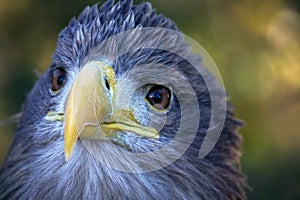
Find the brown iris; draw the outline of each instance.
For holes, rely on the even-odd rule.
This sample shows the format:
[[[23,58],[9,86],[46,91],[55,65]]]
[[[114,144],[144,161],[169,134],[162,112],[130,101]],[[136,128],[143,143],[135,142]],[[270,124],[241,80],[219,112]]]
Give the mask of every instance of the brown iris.
[[[170,90],[167,88],[161,85],[156,85],[151,88],[146,96],[146,98],[151,105],[155,108],[159,110],[163,110],[167,108],[169,106],[170,100]]]
[[[61,89],[66,83],[67,79],[66,77],[66,73],[65,70],[60,67],[58,67],[54,69],[51,80],[51,90],[53,91],[57,91]]]

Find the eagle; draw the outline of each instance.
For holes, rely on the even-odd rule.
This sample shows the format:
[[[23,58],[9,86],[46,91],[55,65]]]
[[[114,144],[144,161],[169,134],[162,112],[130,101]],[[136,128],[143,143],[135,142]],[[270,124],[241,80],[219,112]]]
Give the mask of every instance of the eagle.
[[[48,68],[38,79],[25,101],[12,144],[0,171],[0,199],[247,199],[244,190],[246,184],[245,177],[235,164],[239,164],[241,137],[237,132],[243,123],[235,118],[222,88],[215,77],[204,67],[201,55],[194,54],[191,47],[173,21],[155,11],[147,1],[134,6],[132,0],[121,0],[117,2],[109,0],[104,3],[86,7],[78,17],[73,19],[59,34],[57,45]]]

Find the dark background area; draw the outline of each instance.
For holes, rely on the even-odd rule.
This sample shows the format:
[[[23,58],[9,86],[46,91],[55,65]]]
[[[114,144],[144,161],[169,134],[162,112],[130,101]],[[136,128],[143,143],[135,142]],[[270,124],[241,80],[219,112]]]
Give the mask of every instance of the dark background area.
[[[284,0],[263,1],[257,0],[248,1],[244,0],[237,1],[231,0],[224,1],[194,0],[151,0],[156,10],[174,20],[183,32],[197,41],[206,49],[216,63],[221,74],[227,91],[234,106],[236,116],[246,122],[246,126],[240,130],[244,139],[242,161],[242,169],[247,176],[253,191],[248,191],[248,199],[300,199],[300,84],[300,1]],[[92,5],[98,1],[88,0],[53,0],[49,1],[29,0],[0,0],[0,120],[5,119],[16,113],[20,112],[22,104],[37,78],[35,72],[44,72],[51,62],[51,56],[55,48],[57,36],[61,29],[65,27],[73,16],[77,16],[86,5]],[[12,140],[15,125],[0,125],[0,163],[2,162]]]

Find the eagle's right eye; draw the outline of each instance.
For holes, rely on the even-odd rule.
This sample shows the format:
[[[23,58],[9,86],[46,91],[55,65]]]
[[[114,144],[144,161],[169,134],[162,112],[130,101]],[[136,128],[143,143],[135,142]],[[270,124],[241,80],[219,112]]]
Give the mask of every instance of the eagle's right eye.
[[[58,67],[54,69],[51,80],[51,90],[55,92],[59,90],[66,84],[67,80],[66,73],[64,69],[60,67]]]
[[[146,96],[146,98],[151,105],[152,106],[156,109],[159,110],[164,110],[168,108],[170,101],[170,95],[171,97],[170,91],[169,89],[161,85],[156,85],[151,88]]]

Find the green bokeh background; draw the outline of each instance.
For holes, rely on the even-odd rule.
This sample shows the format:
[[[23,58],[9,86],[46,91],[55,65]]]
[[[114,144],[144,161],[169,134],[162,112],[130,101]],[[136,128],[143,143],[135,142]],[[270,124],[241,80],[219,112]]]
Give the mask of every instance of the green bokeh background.
[[[150,0],[156,10],[174,20],[182,31],[200,43],[209,53],[216,63],[221,74],[227,91],[230,95],[230,99],[235,108],[235,114],[246,122],[246,126],[240,130],[244,139],[242,160],[242,170],[247,175],[252,191],[247,191],[249,199],[300,199],[300,61],[300,1],[278,0],[268,1],[254,0],[250,1],[218,0]],[[44,72],[51,61],[51,56],[55,48],[57,36],[60,30],[67,25],[72,16],[76,16],[87,5],[92,5],[98,1],[88,0],[53,0],[49,1],[29,0],[0,0],[0,120],[20,112],[22,104],[37,78],[36,73]],[[1,164],[12,140],[15,125],[0,125],[0,162]]]

